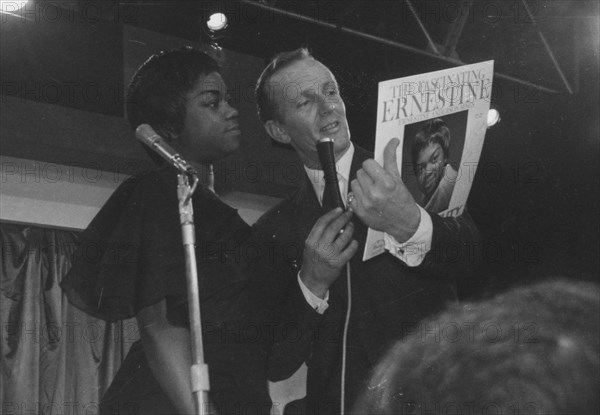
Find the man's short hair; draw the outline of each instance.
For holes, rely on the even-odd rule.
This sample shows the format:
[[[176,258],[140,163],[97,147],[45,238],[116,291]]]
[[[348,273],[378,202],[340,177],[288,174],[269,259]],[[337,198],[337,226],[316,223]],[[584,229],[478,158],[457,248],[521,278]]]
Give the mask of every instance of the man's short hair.
[[[467,413],[472,414],[496,413],[577,414],[599,413],[598,377],[599,369],[600,288],[597,284],[562,280],[545,281],[528,287],[517,288],[487,301],[456,305],[433,320],[420,322],[411,328],[411,335],[397,342],[377,367],[368,387],[356,405],[356,413],[375,414]]]
[[[417,162],[419,154],[421,151],[431,144],[439,144],[443,151],[445,158],[448,160],[451,137],[450,131],[443,120],[438,118],[426,122],[421,126],[413,138],[411,153],[414,171],[417,172]]]
[[[293,63],[305,59],[312,58],[312,56],[306,48],[299,48],[292,51],[283,52],[276,55],[262,72],[257,82],[255,90],[258,114],[260,119],[263,124],[270,120],[279,120],[279,114],[276,106],[274,96],[275,91],[273,87],[269,82],[273,75],[277,72],[287,67]]]
[[[134,130],[141,124],[148,123],[167,140],[180,134],[184,125],[186,102],[186,94],[191,91],[201,75],[207,75],[214,72],[220,72],[220,68],[215,60],[202,51],[188,47],[161,52],[152,56],[138,68],[129,85],[126,104],[129,123]]]

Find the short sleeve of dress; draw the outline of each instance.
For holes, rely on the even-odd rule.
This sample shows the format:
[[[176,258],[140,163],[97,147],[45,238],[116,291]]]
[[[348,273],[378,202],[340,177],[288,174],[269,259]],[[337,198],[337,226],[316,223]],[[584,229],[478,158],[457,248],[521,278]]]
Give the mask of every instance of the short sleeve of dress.
[[[80,244],[73,258],[73,266],[61,284],[71,303],[90,314],[108,321],[113,321],[133,317],[141,309],[164,299],[180,303],[186,295],[185,274],[177,205],[176,188],[167,186],[159,172],[150,172],[128,179],[116,190],[90,224],[82,236]]]

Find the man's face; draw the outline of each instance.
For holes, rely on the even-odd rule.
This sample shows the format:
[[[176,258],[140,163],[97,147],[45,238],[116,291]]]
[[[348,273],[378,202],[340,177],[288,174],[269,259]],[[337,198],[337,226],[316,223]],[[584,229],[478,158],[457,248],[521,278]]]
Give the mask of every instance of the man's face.
[[[416,174],[417,176],[417,183],[420,191],[428,198],[430,198],[442,179],[444,172],[444,168],[447,161],[442,148],[438,143],[431,143],[419,152],[417,160]]]
[[[280,120],[272,121],[279,126],[282,136],[273,138],[292,145],[305,165],[315,168],[318,163],[318,154],[316,150],[316,144],[320,138],[328,137],[334,139],[334,150],[337,161],[348,149],[350,142],[350,134],[346,116],[344,103],[340,95],[337,83],[332,73],[322,63],[311,58],[298,61],[277,72],[271,77],[270,82],[275,93],[274,100]]]

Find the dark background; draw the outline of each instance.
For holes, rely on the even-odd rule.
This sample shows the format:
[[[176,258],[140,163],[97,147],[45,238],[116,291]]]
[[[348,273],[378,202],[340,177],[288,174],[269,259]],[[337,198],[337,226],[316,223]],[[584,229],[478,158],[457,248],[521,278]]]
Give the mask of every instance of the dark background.
[[[421,1],[337,1],[329,2],[299,1],[223,2],[175,1],[82,2],[47,2],[34,4],[24,16],[1,15],[1,44],[2,108],[9,108],[5,96],[117,117],[123,117],[122,93],[127,81],[123,73],[123,30],[128,25],[209,45],[213,41],[225,49],[255,57],[264,63],[277,52],[305,46],[334,72],[342,88],[354,143],[373,150],[378,81],[452,67],[451,58],[467,63],[495,59],[495,92],[491,105],[500,111],[502,122],[488,130],[480,164],[469,198],[469,210],[484,237],[482,263],[474,279],[461,282],[461,294],[465,299],[490,294],[513,285],[553,275],[599,281],[599,158],[598,93],[599,8],[597,1],[475,1],[462,31],[457,30],[458,13],[465,2]],[[110,171],[115,161],[133,162],[130,173],[149,165],[138,150],[124,151],[103,141],[93,148],[75,139],[62,147],[52,144],[60,141],[63,134],[35,135],[25,139],[2,132],[2,154],[59,163],[68,160],[95,164]],[[212,35],[203,27],[207,15],[217,8],[229,14],[229,26],[224,34]],[[292,187],[260,185],[248,187],[242,181],[232,186],[283,197]],[[409,5],[413,6],[427,32],[444,58],[436,56]],[[68,99],[73,87],[85,90],[84,99]],[[453,36],[458,38],[455,50],[448,46]],[[103,94],[93,93],[99,85]],[[225,69],[234,63],[223,61]],[[17,127],[27,129],[26,121]],[[237,99],[252,99],[242,95]]]

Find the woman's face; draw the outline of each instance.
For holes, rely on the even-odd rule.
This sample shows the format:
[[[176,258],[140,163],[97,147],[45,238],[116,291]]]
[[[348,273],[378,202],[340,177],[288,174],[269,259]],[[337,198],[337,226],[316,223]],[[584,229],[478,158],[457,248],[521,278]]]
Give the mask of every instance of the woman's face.
[[[447,161],[442,148],[438,143],[430,143],[429,145],[420,151],[417,160],[416,177],[417,175],[417,183],[420,190],[427,198],[431,197],[441,180],[444,173],[444,168],[447,163]]]
[[[238,112],[227,103],[226,86],[220,74],[214,72],[207,75],[201,75],[191,91],[186,94],[186,110],[183,129],[177,139],[172,140],[172,144],[188,161],[206,163],[215,161],[235,152],[240,147],[241,133],[238,122]]]

